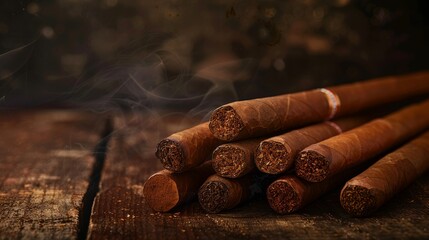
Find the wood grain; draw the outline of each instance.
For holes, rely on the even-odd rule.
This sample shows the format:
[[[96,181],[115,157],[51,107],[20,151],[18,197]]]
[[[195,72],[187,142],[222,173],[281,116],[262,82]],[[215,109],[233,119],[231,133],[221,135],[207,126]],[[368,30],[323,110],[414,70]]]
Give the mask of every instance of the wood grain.
[[[0,239],[73,239],[77,237],[78,231],[79,214],[82,208],[82,199],[87,190],[89,179],[94,163],[93,151],[100,139],[104,121],[97,116],[84,112],[60,110],[28,110],[26,111],[2,111],[0,117]]]
[[[120,116],[115,119],[117,130],[110,141],[101,183],[101,190],[94,202],[88,239],[116,239],[121,238],[142,239],[281,239],[336,238],[368,239],[415,238],[420,239],[429,237],[429,176],[425,176],[413,184],[371,218],[353,218],[344,213],[339,202],[339,189],[331,193],[297,213],[289,215],[278,215],[271,210],[264,199],[251,201],[233,210],[220,214],[206,214],[196,201],[178,208],[169,213],[154,213],[145,203],[142,192],[144,182],[152,173],[161,169],[161,165],[154,155],[156,141],[180,129],[184,129],[183,124],[179,127],[173,122],[154,120],[147,116],[134,114],[130,116]]]

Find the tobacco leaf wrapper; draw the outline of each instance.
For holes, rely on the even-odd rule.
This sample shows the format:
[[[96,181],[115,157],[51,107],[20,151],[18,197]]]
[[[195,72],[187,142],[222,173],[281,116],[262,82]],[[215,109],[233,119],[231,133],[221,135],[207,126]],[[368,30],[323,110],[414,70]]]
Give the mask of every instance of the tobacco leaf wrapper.
[[[208,127],[208,123],[206,122],[180,132],[175,133],[161,141],[158,145],[156,151],[156,156],[159,158],[165,169],[176,172],[182,172],[195,167],[203,163],[207,159],[209,159],[212,152],[217,146],[224,142],[213,136]]]
[[[261,142],[256,152],[255,162],[258,169],[262,172],[270,174],[279,174],[285,172],[293,166],[296,157],[299,152],[310,145],[321,141],[339,134],[362,124],[369,119],[367,117],[355,117],[351,118],[347,118],[334,121],[327,121],[323,123],[313,125],[299,129],[277,136],[265,140]]]
[[[249,174],[243,177],[235,179],[224,178],[217,175],[213,175],[208,178],[201,187],[198,193],[198,197],[200,204],[204,210],[210,213],[216,213],[233,208],[257,195],[255,194],[261,193],[265,183],[268,181],[267,178],[258,179],[257,175]]]
[[[232,178],[236,178],[241,177],[251,172],[256,169],[254,158],[254,153],[257,147],[262,139],[252,139],[248,140],[224,144],[217,147],[214,151],[212,155],[213,163],[213,167],[217,174],[223,177]]]
[[[429,169],[429,131],[428,131],[405,145],[382,158],[366,170],[346,183],[342,190],[340,199],[342,207],[350,214],[356,216],[365,216],[369,215],[375,211],[396,194],[407,186],[417,178]]]
[[[291,213],[299,210],[308,204],[312,202],[334,188],[338,187],[350,178],[358,171],[354,169],[343,173],[338,174],[322,182],[314,183],[305,181],[294,175],[285,175],[271,183],[267,189],[267,199],[271,208],[278,213],[283,214]]]
[[[211,117],[209,126],[215,137],[226,141],[230,141],[266,135],[288,129],[306,125],[311,123],[318,122],[353,113],[375,106],[404,99],[408,97],[423,94],[429,92],[429,84],[426,83],[429,79],[429,72],[420,72],[417,73],[399,76],[392,76],[356,83],[296,93],[264,98],[234,102],[220,107],[214,111]]]
[[[190,200],[196,196],[199,188],[209,176],[213,174],[214,172],[211,161],[207,161],[198,167],[183,173],[174,173],[167,170],[163,170],[152,175],[145,183],[143,192],[146,202],[153,210],[161,212],[166,212]]]
[[[298,176],[310,182],[318,182],[322,181],[328,177],[366,161],[375,156],[411,138],[429,126],[429,99],[424,102],[407,107],[386,116],[386,117],[374,120],[368,123],[344,133],[310,146],[301,151],[296,161],[295,169]]]

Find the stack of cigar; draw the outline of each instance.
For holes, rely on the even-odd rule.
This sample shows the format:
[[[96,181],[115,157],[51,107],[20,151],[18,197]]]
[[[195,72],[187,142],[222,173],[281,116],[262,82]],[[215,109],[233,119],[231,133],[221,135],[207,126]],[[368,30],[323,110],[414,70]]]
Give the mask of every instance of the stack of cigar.
[[[295,212],[332,189],[344,185],[340,195],[340,202],[345,211],[354,216],[366,216],[373,212],[422,174],[429,168],[429,131],[425,132],[429,126],[429,100],[409,105],[386,115],[355,114],[374,107],[394,102],[403,102],[411,97],[429,94],[429,72],[420,72],[406,75],[385,77],[361,82],[278,96],[235,102],[220,107],[213,112],[210,121],[171,135],[158,144],[156,154],[166,169],[152,175],[145,184],[144,193],[147,204],[156,211],[165,212],[197,196],[202,208],[208,212],[215,213],[232,208],[260,193],[265,193],[270,207],[279,214]]]

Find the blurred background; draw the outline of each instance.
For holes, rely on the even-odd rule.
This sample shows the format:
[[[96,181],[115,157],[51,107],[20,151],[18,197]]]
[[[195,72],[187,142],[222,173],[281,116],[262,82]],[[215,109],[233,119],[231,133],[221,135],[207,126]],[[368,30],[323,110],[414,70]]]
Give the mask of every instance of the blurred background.
[[[386,75],[406,73],[429,68],[429,19],[427,1],[368,1],[334,0],[327,1],[305,0],[272,1],[236,0],[187,1],[177,0],[144,1],[132,0],[1,0],[0,5],[0,109],[10,109],[46,106],[83,107],[102,112],[118,109],[129,110],[146,110],[161,109],[178,111],[204,118],[210,110],[226,102],[273,95],[362,80]]]

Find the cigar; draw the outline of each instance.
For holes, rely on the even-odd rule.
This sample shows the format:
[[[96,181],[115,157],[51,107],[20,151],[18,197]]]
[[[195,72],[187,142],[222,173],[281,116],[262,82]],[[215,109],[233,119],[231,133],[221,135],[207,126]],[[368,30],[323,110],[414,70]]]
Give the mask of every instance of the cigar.
[[[209,126],[215,137],[226,141],[230,141],[266,135],[284,130],[338,117],[357,112],[374,106],[405,99],[409,97],[423,94],[429,92],[429,72],[422,72],[398,76],[392,76],[375,79],[367,81],[296,93],[264,98],[234,102],[220,107],[212,113]]]
[[[230,178],[238,178],[243,176],[251,172],[256,169],[254,161],[254,153],[257,147],[262,139],[253,139],[237,142],[224,144],[217,147],[214,151],[212,155],[213,163],[213,167],[217,174],[223,177]]]
[[[209,158],[213,150],[219,145],[224,143],[213,136],[208,127],[208,123],[206,122],[180,132],[172,134],[172,135],[162,140],[157,146],[156,155],[160,160],[164,168],[174,172],[182,172],[190,169],[202,164],[205,160]]]
[[[211,165],[211,161],[207,161],[198,167],[183,173],[174,173],[165,169],[152,175],[145,183],[143,192],[145,200],[149,207],[158,212],[167,212],[183,203],[192,200],[197,194],[199,188],[208,177],[214,173],[214,171]]]
[[[311,182],[319,182],[337,173],[361,163],[411,138],[429,126],[429,99],[421,103],[412,105],[390,114],[383,118],[379,118],[361,126],[339,135],[309,146],[299,153],[295,165],[296,174],[300,177]]]
[[[338,174],[322,182],[314,183],[303,180],[294,175],[285,175],[276,180],[267,187],[267,199],[270,206],[275,212],[282,214],[291,213],[301,209],[321,196],[329,191],[338,187],[350,178],[357,171],[353,169],[353,171],[349,171],[344,174]]]
[[[354,117],[352,118],[347,118],[334,121],[327,121],[323,123],[313,125],[299,129],[277,136],[262,141],[256,151],[255,158],[255,162],[258,169],[262,172],[269,174],[278,174],[283,173],[292,167],[294,163],[297,154],[306,147],[339,134],[362,124],[368,120],[368,117]]]
[[[403,189],[429,169],[429,163],[428,159],[429,153],[429,130],[427,132],[398,149],[382,158],[366,170],[346,183],[341,192],[340,199],[341,204],[346,212],[354,216],[365,216],[369,215],[375,211],[396,194]]]
[[[233,179],[224,178],[217,175],[213,175],[208,178],[201,187],[198,193],[198,199],[200,204],[204,210],[210,213],[218,213],[224,210],[231,209],[255,196],[258,193],[262,193],[262,183],[256,180],[254,174],[248,174],[241,178]]]

